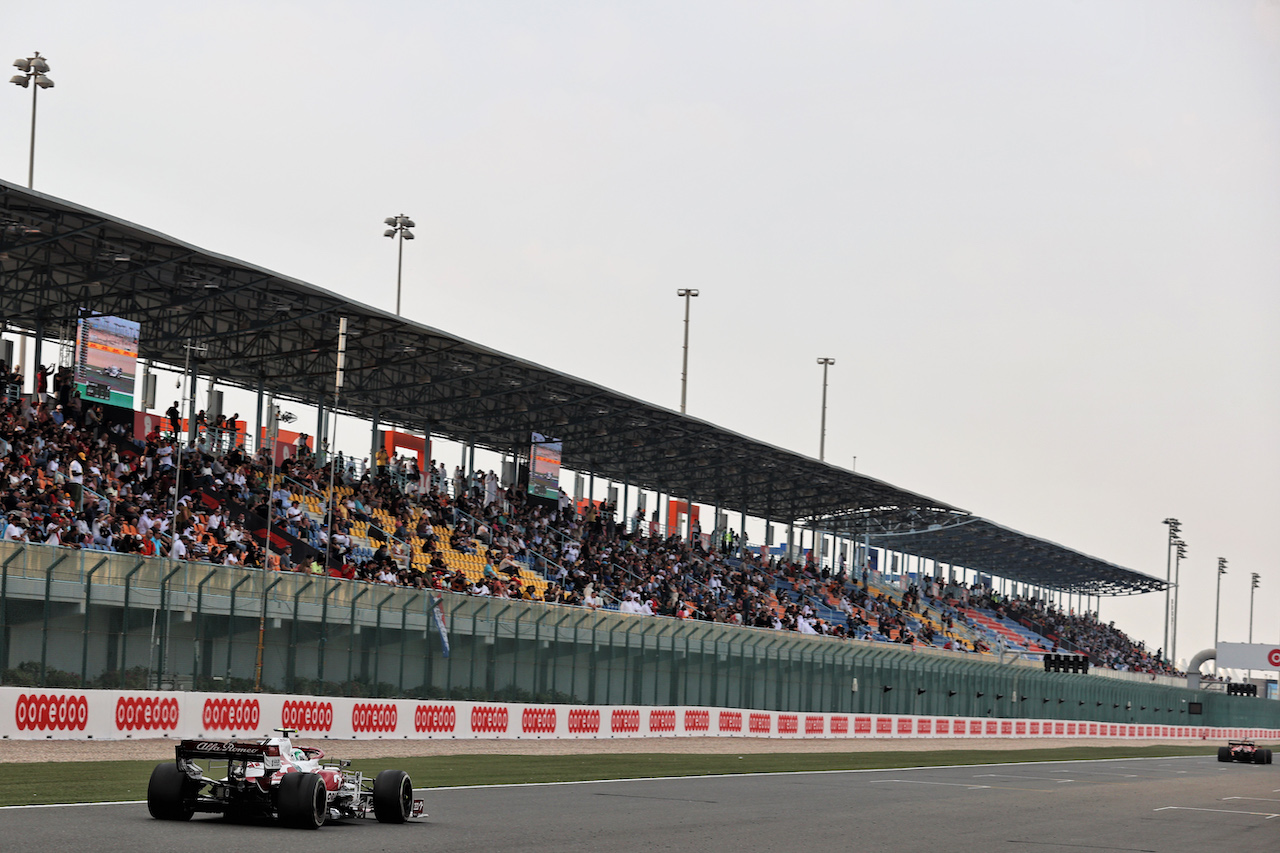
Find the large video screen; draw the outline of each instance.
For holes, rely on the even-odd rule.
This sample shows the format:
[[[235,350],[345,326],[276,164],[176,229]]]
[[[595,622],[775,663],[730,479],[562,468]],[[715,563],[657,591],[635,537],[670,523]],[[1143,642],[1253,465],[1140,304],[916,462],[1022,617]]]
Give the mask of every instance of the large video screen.
[[[92,316],[83,318],[78,323],[75,381],[82,399],[87,403],[100,403],[132,409],[137,365],[140,323],[111,316]]]
[[[547,498],[558,498],[562,451],[562,442],[557,439],[550,439],[536,432],[532,436],[529,472],[529,494],[536,497]]]

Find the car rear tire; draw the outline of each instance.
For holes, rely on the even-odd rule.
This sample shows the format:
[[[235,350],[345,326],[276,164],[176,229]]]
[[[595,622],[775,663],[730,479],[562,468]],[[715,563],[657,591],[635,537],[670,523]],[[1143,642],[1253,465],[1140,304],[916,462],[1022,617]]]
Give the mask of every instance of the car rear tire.
[[[406,772],[399,770],[382,770],[375,778],[372,796],[374,812],[377,820],[384,823],[405,823],[411,815],[413,806],[413,792],[411,780]]]
[[[1272,763],[1272,751],[1269,749],[1264,750],[1265,756],[1264,763],[1268,765]]]
[[[1219,746],[1217,753],[1217,760],[1220,762],[1231,762],[1231,752],[1229,747]]]
[[[173,761],[156,765],[151,775],[147,790],[148,811],[154,819],[182,821],[190,820],[194,813],[198,786],[181,771]]]
[[[1265,763],[1265,751],[1261,749],[1255,749],[1252,755],[1252,763],[1261,765]]]
[[[318,774],[294,772],[284,775],[279,784],[277,795],[277,808],[281,824],[292,828],[309,829],[317,829],[323,825],[328,815],[327,791],[322,778]]]

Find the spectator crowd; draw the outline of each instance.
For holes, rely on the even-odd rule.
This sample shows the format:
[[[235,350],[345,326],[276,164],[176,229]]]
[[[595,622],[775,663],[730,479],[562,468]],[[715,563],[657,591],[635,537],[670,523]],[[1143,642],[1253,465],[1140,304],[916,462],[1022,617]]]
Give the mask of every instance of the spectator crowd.
[[[979,606],[1028,624],[1109,668],[1172,674],[1174,670],[1112,624],[1102,625],[1093,614],[1065,613],[1038,600],[1006,599],[990,588],[925,579],[902,592],[877,584],[867,571],[859,577],[748,550],[732,530],[701,536],[696,524],[688,537],[660,534],[657,511],[647,521],[638,510],[627,524],[611,503],[574,502],[562,490],[557,501],[532,500],[524,489],[505,487],[493,472],[450,471],[434,461],[422,472],[415,459],[377,453],[372,466],[338,454],[325,463],[302,445],[277,467],[266,448],[250,455],[236,439],[230,420],[200,423],[194,442],[181,435],[174,405],[167,426],[138,437],[129,423],[112,423],[103,408],[81,401],[68,370],[41,370],[32,395],[6,393],[0,412],[0,524],[5,540],[327,575],[361,581],[681,618],[833,636],[987,651],[987,644],[975,634],[966,610]],[[475,555],[484,562],[480,572],[463,572],[451,554]],[[334,497],[316,514],[295,498],[298,494]],[[264,520],[273,532],[286,532],[292,543],[264,548]],[[0,379],[20,387],[22,373],[0,363]],[[531,572],[547,580],[530,584]]]

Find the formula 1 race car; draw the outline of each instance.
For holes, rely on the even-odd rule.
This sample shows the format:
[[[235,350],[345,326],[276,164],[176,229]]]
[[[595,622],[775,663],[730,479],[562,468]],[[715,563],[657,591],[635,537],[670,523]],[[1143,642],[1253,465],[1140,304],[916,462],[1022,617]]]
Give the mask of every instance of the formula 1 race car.
[[[218,813],[231,820],[275,819],[289,827],[318,829],[325,821],[367,816],[370,812],[382,823],[401,823],[423,814],[423,799],[414,799],[411,779],[403,770],[382,770],[372,781],[349,769],[350,761],[323,763],[324,751],[312,747],[293,747],[289,736],[297,731],[292,729],[275,729],[281,736],[252,741],[183,740],[176,746],[176,761],[159,764],[152,772],[147,791],[148,810],[154,819],[188,821],[196,812]],[[225,775],[207,775],[200,763],[225,765]]]
[[[1230,762],[1234,761],[1258,764],[1272,764],[1272,751],[1268,749],[1258,748],[1252,740],[1239,740],[1237,741],[1230,741],[1228,746],[1219,747],[1217,755],[1219,762]]]

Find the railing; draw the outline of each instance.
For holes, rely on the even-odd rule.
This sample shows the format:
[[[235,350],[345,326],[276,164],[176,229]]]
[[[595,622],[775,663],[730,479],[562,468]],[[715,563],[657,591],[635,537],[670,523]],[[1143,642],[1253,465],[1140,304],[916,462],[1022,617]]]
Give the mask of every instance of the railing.
[[[1002,667],[992,657],[693,621],[409,589],[332,578],[15,543],[0,543],[0,678],[5,684],[49,688],[78,687],[208,689],[372,696],[410,696],[616,704],[692,704],[773,709],[1016,717],[1215,725],[1274,724],[1280,704],[1169,685],[1166,680],[1125,673],[1047,674],[1038,662],[1018,659]],[[434,602],[441,601],[451,645],[448,658],[430,615]],[[1190,701],[1203,703],[1205,716],[1188,720]]]

